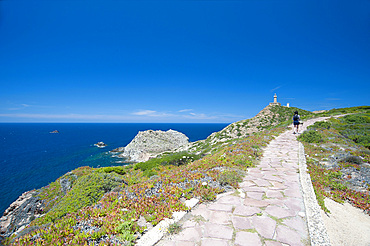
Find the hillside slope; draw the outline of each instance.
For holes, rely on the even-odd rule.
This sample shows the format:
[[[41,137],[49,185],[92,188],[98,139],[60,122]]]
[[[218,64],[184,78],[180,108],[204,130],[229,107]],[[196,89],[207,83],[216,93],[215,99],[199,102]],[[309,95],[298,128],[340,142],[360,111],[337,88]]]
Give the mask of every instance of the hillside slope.
[[[279,125],[286,125],[290,124],[295,111],[298,111],[300,116],[303,120],[314,115],[312,112],[304,110],[294,107],[288,107],[270,104],[260,111],[257,115],[250,119],[247,119],[235,122],[229,125],[220,131],[211,134],[207,139],[198,141],[191,144],[187,151],[198,153],[209,153],[213,150],[217,149],[221,146],[231,143],[236,139],[247,137],[252,134],[258,132],[275,127]]]

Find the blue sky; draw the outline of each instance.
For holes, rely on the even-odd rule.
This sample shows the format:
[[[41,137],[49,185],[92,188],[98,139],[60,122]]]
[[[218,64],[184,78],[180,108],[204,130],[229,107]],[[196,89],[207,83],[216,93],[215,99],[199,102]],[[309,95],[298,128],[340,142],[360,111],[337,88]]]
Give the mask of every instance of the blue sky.
[[[228,123],[254,116],[273,100],[273,95],[277,92],[279,102],[311,111],[370,104],[370,0],[347,1],[269,1],[259,0],[231,1],[72,1],[0,1],[0,122],[224,122]]]

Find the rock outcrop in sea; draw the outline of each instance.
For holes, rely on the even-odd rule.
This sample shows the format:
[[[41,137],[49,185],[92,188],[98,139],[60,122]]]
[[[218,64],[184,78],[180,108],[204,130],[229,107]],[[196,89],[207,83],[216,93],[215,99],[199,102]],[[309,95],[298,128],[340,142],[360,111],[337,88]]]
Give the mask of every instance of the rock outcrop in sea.
[[[155,157],[160,154],[164,152],[170,152],[174,151],[179,148],[186,148],[189,144],[189,138],[184,134],[180,132],[171,129],[167,131],[156,130],[158,131],[149,130],[145,131],[140,131],[130,143],[125,147],[123,152],[118,156],[125,158],[127,158],[129,162],[143,162]]]

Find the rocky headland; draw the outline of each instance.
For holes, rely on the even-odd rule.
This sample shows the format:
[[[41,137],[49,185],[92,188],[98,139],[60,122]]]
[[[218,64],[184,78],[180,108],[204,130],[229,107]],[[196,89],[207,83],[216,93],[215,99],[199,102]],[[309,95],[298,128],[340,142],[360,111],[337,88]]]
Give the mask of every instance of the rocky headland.
[[[189,144],[189,138],[184,134],[180,132],[171,129],[167,131],[156,130],[158,131],[149,130],[145,131],[140,131],[130,143],[126,147],[122,148],[116,149],[117,152],[119,150],[124,151],[117,156],[121,157],[126,158],[128,162],[143,162],[155,157],[162,153],[167,152],[172,152],[179,148],[186,148]]]

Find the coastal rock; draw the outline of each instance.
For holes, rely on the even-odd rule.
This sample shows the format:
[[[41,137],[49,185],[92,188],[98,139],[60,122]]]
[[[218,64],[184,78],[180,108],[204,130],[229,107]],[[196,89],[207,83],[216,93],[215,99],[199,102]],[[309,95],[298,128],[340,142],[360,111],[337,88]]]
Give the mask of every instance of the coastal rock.
[[[79,177],[71,172],[69,172],[61,178],[60,178],[59,182],[61,186],[61,189],[65,195],[72,187],[72,183],[76,180],[79,179],[77,178]]]
[[[103,142],[99,142],[93,145],[99,148],[103,148],[107,146],[108,145]]]
[[[174,130],[162,131],[160,130],[156,131],[150,130],[145,131],[140,131],[130,143],[124,148],[124,152],[118,156],[122,157],[127,158],[132,162],[143,162],[148,160],[156,156],[161,153],[169,151],[174,151],[181,147],[187,146],[189,143],[188,137],[184,134]]]
[[[109,152],[115,152],[113,153],[120,152],[124,152],[125,148],[124,147],[121,147],[114,149]]]
[[[33,220],[38,217],[41,216],[43,208],[44,208],[42,203],[36,195],[37,195],[36,191],[29,191],[24,193],[14,202],[6,209],[3,215],[0,219],[0,239],[3,238],[8,237],[14,233],[22,230],[26,226]]]

